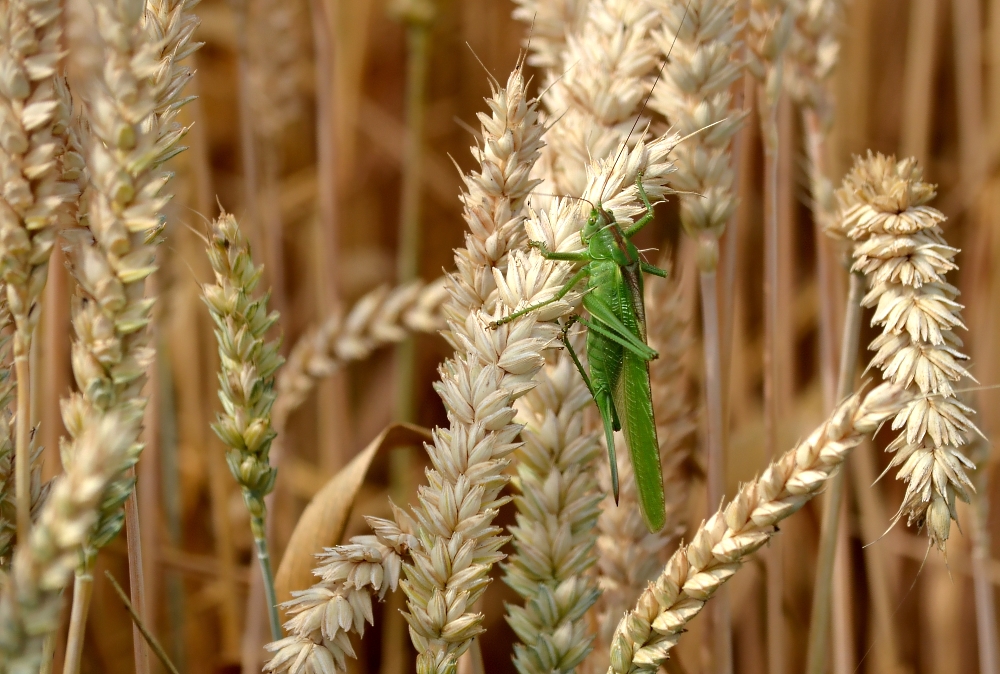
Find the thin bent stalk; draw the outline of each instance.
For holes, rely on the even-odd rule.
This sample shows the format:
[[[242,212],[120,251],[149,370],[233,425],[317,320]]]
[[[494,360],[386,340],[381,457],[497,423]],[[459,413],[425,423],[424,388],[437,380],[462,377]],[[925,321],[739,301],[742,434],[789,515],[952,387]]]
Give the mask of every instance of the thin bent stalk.
[[[807,674],[823,674],[826,670],[831,611],[832,584],[844,490],[844,473],[840,472],[831,480],[823,516],[816,575],[810,621],[810,632],[807,654]],[[838,400],[845,398],[852,391],[858,355],[862,312],[861,303],[865,288],[864,275],[855,272],[850,275],[850,288],[847,301],[841,347],[836,395]]]
[[[74,578],[73,597],[69,629],[67,636],[66,651],[64,659],[63,674],[74,674],[80,670],[81,661],[84,642],[84,629],[92,595],[93,577],[89,570],[78,569]]]
[[[777,101],[768,101],[765,93],[761,89],[761,120],[765,151],[764,286],[764,377],[765,453],[768,458],[774,458],[778,444],[778,415],[776,389],[778,382],[778,369],[777,339],[779,302],[778,285],[779,281],[778,226],[778,148]],[[767,651],[770,674],[784,674],[784,642],[782,549],[780,545],[774,545],[768,550],[766,565]]]
[[[723,439],[724,428],[722,386],[721,356],[716,266],[700,272],[705,371],[705,391],[707,418],[708,506],[711,515],[719,507],[725,496],[725,461]],[[731,619],[727,593],[722,592],[712,609],[714,672],[728,673],[733,671],[733,659],[731,635]]]
[[[125,503],[125,525],[129,566],[131,603],[141,616],[146,613],[146,602],[138,503],[137,498],[137,489],[134,488]],[[150,674],[150,665],[148,648],[137,625],[133,625],[133,651],[136,674]],[[135,467],[129,469],[128,476],[135,480]]]

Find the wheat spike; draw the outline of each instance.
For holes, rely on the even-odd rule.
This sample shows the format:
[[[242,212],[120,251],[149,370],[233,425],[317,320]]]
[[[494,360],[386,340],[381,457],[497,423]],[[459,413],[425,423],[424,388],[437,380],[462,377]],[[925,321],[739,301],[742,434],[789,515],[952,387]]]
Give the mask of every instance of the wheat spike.
[[[674,553],[658,577],[640,596],[634,608],[619,621],[612,645],[609,674],[654,673],[665,663],[688,623],[697,615],[715,592],[739,570],[751,554],[765,544],[776,533],[775,525],[795,512],[819,493],[853,448],[899,410],[909,397],[906,391],[892,384],[882,384],[863,397],[857,393],[841,404],[807,439],[772,463],[760,477],[743,486],[733,501],[702,524],[692,537],[691,542]]]
[[[617,152],[636,125],[628,144],[647,137],[647,120],[638,118],[640,108],[650,89],[657,65],[657,49],[649,34],[657,18],[643,3],[626,0],[590,0],[586,3],[585,14],[576,29],[566,28],[566,45],[559,62],[546,70],[543,100],[547,116],[555,121],[547,136],[547,145],[534,173],[545,180],[540,192],[558,195],[582,196],[588,180],[587,168],[592,160],[610,157]],[[546,198],[535,197],[539,205],[547,203]],[[523,12],[517,17],[529,19]]]
[[[530,26],[530,32],[523,45],[531,51],[527,61],[532,66],[556,70],[562,66],[568,35],[578,33],[586,19],[589,0],[514,0],[517,5],[512,16]]]
[[[279,340],[267,342],[264,336],[279,318],[276,312],[268,312],[267,295],[255,292],[263,270],[253,262],[249,245],[232,215],[223,213],[212,225],[207,251],[217,282],[202,285],[203,297],[213,319],[221,364],[219,396],[224,408],[212,428],[226,446],[227,464],[241,488],[246,505],[250,513],[255,538],[263,537],[265,510],[264,498],[273,488],[276,473],[269,465],[268,456],[271,443],[275,435],[271,425],[271,409],[275,399],[273,389],[275,373],[284,361],[278,353]]]
[[[58,627],[63,592],[78,561],[80,548],[85,545],[98,518],[102,503],[110,485],[118,478],[132,451],[132,438],[138,434],[138,420],[111,411],[91,418],[71,417],[68,422],[76,433],[74,461],[65,466],[65,473],[57,479],[32,531],[29,541],[16,549],[9,579],[0,583],[0,672],[15,674],[37,672],[42,660],[42,641]]]
[[[666,0],[646,0],[649,7],[658,13],[662,26],[652,33],[662,57],[669,58],[662,78],[651,96],[650,107],[661,113],[681,136],[693,136],[678,146],[675,163],[677,170],[670,185],[681,193],[681,221],[688,233],[710,244],[721,236],[737,205],[733,187],[734,174],[731,165],[730,147],[732,139],[742,125],[743,113],[734,108],[730,87],[741,76],[743,66],[738,57],[741,47],[739,36],[742,27],[735,22],[736,0],[694,0],[689,3]]]
[[[401,529],[395,522],[371,517],[366,518],[375,535],[353,536],[350,543],[327,549],[318,556],[322,563],[313,572],[322,579],[307,590],[293,592],[294,599],[282,605],[292,617],[284,624],[290,636],[267,645],[267,649],[274,654],[263,671],[296,674],[331,674],[348,671],[346,659],[356,657],[348,635],[353,632],[362,637],[366,623],[373,624],[372,597],[382,600],[387,592],[397,590],[403,561],[418,543],[411,533],[412,524],[406,514],[395,508],[398,521],[406,522],[406,530]]]
[[[284,428],[291,413],[303,404],[320,379],[330,376],[346,363],[366,359],[376,349],[402,341],[411,332],[434,332],[442,328],[441,305],[447,296],[444,277],[426,284],[416,281],[392,288],[382,286],[368,293],[358,300],[345,317],[338,309],[319,326],[307,331],[290,351],[287,364],[277,373],[276,396],[272,416],[276,430],[280,433]]]
[[[862,306],[876,308],[871,324],[881,326],[883,332],[868,347],[875,352],[870,365],[881,369],[885,380],[920,392],[894,419],[892,429],[906,428],[886,449],[894,454],[890,467],[898,467],[897,478],[907,483],[906,493],[894,522],[906,515],[909,524],[926,525],[932,543],[944,551],[952,520],[956,519],[955,498],[967,501],[975,490],[965,471],[976,468],[961,450],[971,432],[977,432],[970,418],[974,411],[959,401],[952,383],[971,376],[963,363],[968,357],[960,351],[962,343],[954,330],[964,328],[957,299],[959,290],[945,281],[947,272],[958,268],[953,259],[959,251],[947,245],[940,225],[946,216],[928,204],[935,195],[934,186],[922,181],[922,171],[913,158],[896,161],[894,157],[868,153],[867,158],[858,158],[837,194],[843,206],[841,231],[854,242],[854,270],[866,275],[870,289]]]
[[[568,356],[561,354],[537,373],[537,386],[517,402],[518,421],[526,424],[520,435],[523,444],[515,453],[517,475],[512,480],[516,494],[514,500],[518,513],[516,526],[510,527],[515,551],[504,566],[504,581],[526,600],[523,605],[509,604],[507,620],[521,642],[514,645],[514,662],[520,673],[571,672],[592,649],[585,614],[600,594],[590,570],[596,560],[592,549],[595,542],[594,529],[602,496],[595,478],[596,462],[605,458],[597,433],[585,428],[583,411],[593,403],[591,394]]]
[[[415,522],[402,510],[397,510],[397,524],[389,540],[356,539],[351,543],[360,547],[330,551],[330,563],[340,564],[342,556],[360,562],[391,549],[400,562],[408,551],[411,561],[402,565],[408,580],[400,581],[409,598],[411,634],[420,654],[419,671],[430,672],[453,668],[458,654],[466,647],[481,618],[464,610],[471,607],[470,592],[481,593],[488,582],[489,565],[503,557],[497,551],[505,541],[490,524],[501,501],[496,496],[509,479],[502,473],[519,428],[512,423],[511,394],[496,391],[502,371],[496,364],[494,346],[494,362],[482,364],[472,355],[447,361],[442,367],[443,382],[438,387],[455,428],[435,432],[435,446],[428,448],[434,469],[429,475],[431,482],[420,491],[424,508],[417,508]],[[484,144],[472,150],[482,170],[466,176],[465,216],[471,230],[466,235],[466,247],[456,252],[457,272],[447,278],[448,299],[442,310],[452,321],[443,333],[462,353],[478,345],[489,346],[503,331],[489,331],[477,313],[487,302],[496,303],[497,289],[492,269],[506,263],[508,251],[523,240],[521,209],[530,190],[536,183],[528,175],[538,155],[543,131],[518,68],[503,87],[496,86],[488,102],[493,115],[480,114]],[[315,587],[290,607],[303,616],[335,611],[344,618],[338,630],[326,629],[329,636],[344,635],[339,642],[322,639],[323,650],[315,647],[324,632],[313,629],[308,616],[286,624],[291,636],[268,647],[276,653],[268,667],[275,672],[338,671],[323,669],[354,654],[342,644],[347,643],[346,630],[362,631],[371,594],[396,583],[391,574],[386,585],[349,574],[343,579],[331,575],[330,584]],[[536,350],[511,351],[503,365],[523,371],[539,369],[541,345],[531,341]],[[448,556],[447,568],[456,576],[450,604],[442,615],[437,612],[445,597],[434,589],[450,579],[439,574],[441,555]],[[458,507],[441,526],[439,511],[427,511],[444,498]],[[447,529],[460,514],[461,534],[449,534]],[[487,418],[469,424],[478,405]],[[347,613],[345,596],[354,597],[355,605]],[[515,393],[523,394],[527,387],[523,382]],[[441,618],[453,623],[446,632]],[[468,500],[459,507],[455,497]]]

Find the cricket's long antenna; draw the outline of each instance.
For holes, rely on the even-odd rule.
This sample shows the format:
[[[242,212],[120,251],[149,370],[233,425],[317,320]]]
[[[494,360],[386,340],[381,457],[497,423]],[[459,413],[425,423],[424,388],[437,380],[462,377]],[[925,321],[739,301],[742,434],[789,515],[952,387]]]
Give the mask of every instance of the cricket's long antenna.
[[[606,176],[605,182],[598,196],[599,200],[603,194],[611,175],[616,167],[618,162],[626,148],[632,134],[637,127],[638,123],[646,109],[649,101],[657,84],[660,80],[664,69],[669,60],[690,7],[692,0],[688,0],[679,25],[666,55],[658,70],[657,74],[651,87],[645,98],[638,114],[630,130]]]
[[[554,198],[558,198],[573,199],[585,202],[589,204],[592,208],[596,209],[596,207],[592,201],[583,197],[579,197],[571,195],[558,195],[549,193],[533,192],[532,191],[531,196],[544,196]]]

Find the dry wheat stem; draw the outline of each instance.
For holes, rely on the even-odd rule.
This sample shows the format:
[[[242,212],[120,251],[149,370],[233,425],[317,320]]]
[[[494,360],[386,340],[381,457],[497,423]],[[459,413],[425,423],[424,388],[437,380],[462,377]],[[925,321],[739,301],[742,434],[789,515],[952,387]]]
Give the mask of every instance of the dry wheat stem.
[[[816,235],[816,273],[820,291],[820,333],[824,396],[827,405],[832,407],[834,401],[847,395],[853,386],[860,324],[860,299],[864,282],[852,274],[844,322],[839,367],[833,339],[836,310],[833,301],[834,272],[823,233],[833,227],[837,216],[833,185],[827,174],[829,129],[832,123],[834,100],[830,79],[839,55],[838,29],[843,9],[841,0],[798,0],[796,22],[789,40],[786,83],[789,93],[801,108],[807,156],[811,207]],[[811,612],[807,658],[807,673],[820,674],[826,672],[834,569],[845,477],[838,475],[831,482],[825,502]],[[850,629],[845,624],[836,629]]]
[[[687,625],[702,609],[715,592],[739,570],[751,554],[770,540],[778,522],[794,513],[819,493],[853,448],[899,410],[910,397],[905,390],[892,384],[883,384],[864,396],[856,393],[839,405],[832,415],[805,440],[770,465],[760,477],[743,486],[732,501],[701,525],[688,544],[674,554],[660,575],[641,595],[635,607],[619,623],[612,648],[610,674],[654,672],[666,661]]]
[[[959,250],[946,245],[941,226],[946,217],[927,203],[936,195],[933,186],[922,181],[922,172],[914,159],[901,160],[869,153],[868,158],[858,158],[837,196],[843,205],[843,231],[854,243],[854,271],[866,274],[870,290],[863,300],[863,306],[875,309],[871,324],[881,326],[883,332],[868,347],[875,352],[870,365],[881,369],[884,379],[921,393],[894,418],[892,429],[906,428],[886,448],[894,454],[889,468],[898,468],[897,478],[906,482],[906,492],[893,523],[906,516],[909,524],[926,525],[931,542],[944,552],[955,510],[955,498],[967,501],[975,490],[965,471],[975,467],[960,449],[976,429],[971,420],[973,410],[959,401],[952,383],[971,376],[962,361],[968,360],[955,329],[965,328],[960,315],[959,290],[945,281],[946,272],[958,268],[953,259]]]
[[[441,277],[429,283],[414,281],[392,288],[383,286],[369,292],[357,301],[345,317],[338,309],[317,328],[310,329],[296,343],[289,353],[288,361],[278,374],[276,382],[276,397],[272,414],[274,426],[279,433],[284,429],[291,413],[303,404],[320,379],[330,376],[346,363],[366,359],[376,349],[403,341],[410,332],[434,332],[442,327],[441,305],[447,296],[445,278]]]
[[[766,456],[773,458],[778,450],[778,356],[777,352],[779,260],[778,255],[778,173],[779,139],[777,116],[779,101],[783,91],[784,55],[795,20],[795,0],[751,0],[746,36],[749,49],[748,68],[761,83],[758,88],[761,129],[765,153],[764,240],[764,420]],[[767,637],[768,671],[772,674],[784,674],[785,664],[782,557],[778,546],[767,557]]]
[[[30,527],[31,488],[29,391],[30,369],[28,361],[32,338],[41,312],[40,299],[46,281],[48,260],[60,225],[66,225],[68,206],[78,194],[74,181],[82,165],[77,154],[66,151],[72,105],[67,87],[59,71],[63,54],[61,43],[62,10],[58,0],[15,0],[4,4],[0,13],[0,126],[4,130],[0,139],[0,276],[5,281],[8,304],[15,326],[13,350],[17,381],[15,480],[18,538],[26,541]]]
[[[16,531],[16,504],[13,486],[14,470],[14,441],[12,429],[12,418],[9,410],[15,394],[12,368],[11,337],[6,333],[11,321],[7,305],[5,292],[0,292],[0,571],[9,570]]]
[[[679,134],[693,137],[678,147],[673,188],[686,193],[681,196],[681,220],[686,232],[698,242],[698,262],[703,323],[705,381],[707,468],[707,502],[710,513],[723,499],[725,483],[724,414],[716,269],[719,257],[719,240],[737,207],[730,145],[745,116],[735,108],[731,89],[742,73],[740,32],[742,28],[735,20],[736,0],[694,0],[690,2],[647,0],[647,5],[661,16],[661,26],[653,35],[666,62],[663,80],[653,93],[650,106],[662,114]],[[732,658],[728,604],[724,599],[713,607],[713,633],[716,671],[730,671]]]
[[[223,408],[212,428],[226,446],[226,463],[241,488],[244,502],[250,514],[251,527],[263,580],[273,640],[278,641],[282,636],[265,529],[266,513],[265,498],[273,489],[277,471],[270,466],[269,453],[275,434],[271,422],[271,411],[275,398],[273,390],[275,373],[284,361],[278,353],[279,341],[266,341],[266,333],[279,320],[276,312],[268,312],[268,295],[255,292],[264,269],[253,263],[250,247],[233,216],[223,213],[212,225],[208,245],[208,254],[216,279],[215,283],[202,285],[203,297],[213,319],[220,358],[219,395]]]
[[[16,549],[10,577],[3,584],[0,607],[0,672],[15,674],[31,674],[38,671],[42,657],[42,641],[58,627],[62,593],[77,565],[80,548],[85,544],[96,521],[108,486],[117,479],[132,450],[132,439],[138,431],[138,420],[112,411],[89,420],[76,415],[67,420],[76,436],[74,461],[66,465],[65,474],[57,479],[28,541]]]
[[[666,559],[667,550],[684,532],[687,523],[689,479],[684,468],[695,448],[696,429],[683,360],[691,345],[681,288],[672,276],[671,282],[654,282],[647,286],[646,310],[649,344],[660,353],[660,358],[649,364],[666,502],[666,524],[660,532],[650,534],[640,515],[630,465],[623,447],[619,453],[620,498],[617,508],[610,497],[605,498],[598,523],[599,583],[602,593],[597,606],[597,647],[588,661],[589,671],[606,671],[612,638],[620,617],[631,607],[649,582],[655,578]],[[610,469],[602,461],[600,472],[603,492],[610,492]],[[669,258],[665,255],[658,265],[669,270]]]

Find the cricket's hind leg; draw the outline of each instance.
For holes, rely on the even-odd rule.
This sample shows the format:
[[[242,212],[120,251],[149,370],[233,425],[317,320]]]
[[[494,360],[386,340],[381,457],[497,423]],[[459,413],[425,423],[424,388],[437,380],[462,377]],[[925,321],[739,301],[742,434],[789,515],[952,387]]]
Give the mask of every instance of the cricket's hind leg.
[[[594,398],[600,413],[605,432],[610,468],[613,495],[617,507],[619,499],[619,483],[614,434],[617,418],[617,414],[610,392],[602,388],[598,390]]]
[[[609,455],[612,488],[617,506],[619,495],[619,484],[615,445],[614,440],[614,432],[622,428],[610,392],[603,388],[595,390],[591,380],[569,339],[568,332],[573,323],[584,320],[578,315],[572,315],[563,327],[561,338],[574,364],[579,372],[596,403],[602,418]]]

